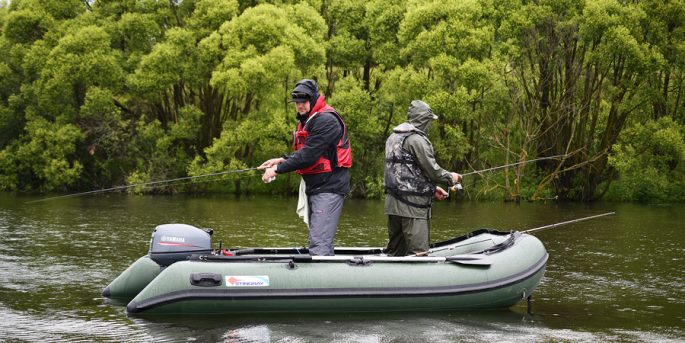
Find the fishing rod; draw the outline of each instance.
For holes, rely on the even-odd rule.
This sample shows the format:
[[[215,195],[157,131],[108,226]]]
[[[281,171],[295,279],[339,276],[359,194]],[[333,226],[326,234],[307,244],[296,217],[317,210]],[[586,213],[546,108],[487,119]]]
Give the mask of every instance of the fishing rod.
[[[256,170],[260,167],[253,167],[244,169],[221,172],[192,176],[163,180],[132,184],[128,185],[117,186],[109,188],[89,191],[52,197],[26,202],[27,203],[34,203],[58,199],[62,198],[75,197],[85,195],[95,194],[107,192],[127,189],[135,187],[144,187],[186,180],[192,180],[200,178],[230,174]]]
[[[587,220],[598,218],[615,214],[615,212],[609,212],[601,214],[585,217],[580,218],[548,225],[543,226],[522,231],[519,232],[523,233],[529,233],[541,230],[575,223]],[[459,247],[459,245],[455,246],[445,247],[434,249],[430,249],[425,253],[427,254],[454,248]],[[412,257],[417,257],[422,256],[419,254],[408,255]],[[514,232],[513,230],[510,232]]]
[[[604,213],[602,214],[585,217],[576,219],[548,225],[522,231],[524,233],[529,233],[545,229],[552,228],[564,225],[575,223],[582,221],[588,220],[615,214],[615,212],[607,212],[609,213]]]
[[[486,172],[497,170],[509,167],[530,163],[545,160],[561,158],[568,156],[568,153],[563,155],[559,155],[544,157],[513,163],[508,164],[480,170],[469,172],[461,175],[462,177],[471,175],[476,174],[480,174]],[[457,191],[463,189],[460,182],[449,188],[452,191]]]

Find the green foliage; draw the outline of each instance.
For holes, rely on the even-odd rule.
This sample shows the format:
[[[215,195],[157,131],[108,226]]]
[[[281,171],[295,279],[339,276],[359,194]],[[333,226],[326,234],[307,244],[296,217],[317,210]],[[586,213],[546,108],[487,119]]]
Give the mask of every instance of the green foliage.
[[[72,34],[68,34],[60,39],[56,47],[51,50],[40,73],[40,77],[37,83],[39,96],[38,103],[41,112],[54,118],[63,117],[68,122],[73,120],[78,110],[84,103],[86,92],[89,86],[109,87],[114,88],[121,84],[123,74],[116,55],[111,49],[109,36],[103,29],[93,26],[86,26]]]
[[[619,172],[620,176],[613,186],[609,198],[623,201],[628,200],[637,200],[643,202],[657,202],[671,200],[677,200],[682,201],[685,197],[685,192],[683,186],[685,186],[685,126],[677,124],[670,118],[665,117],[655,121],[651,120],[642,125],[636,126],[626,131],[623,143],[617,144],[613,147],[613,153],[608,162]]]
[[[370,51],[373,59],[379,64],[391,69],[401,63],[400,54],[400,50],[401,46],[398,41],[398,35],[399,27],[403,19],[406,8],[404,1],[390,2],[383,0],[372,0],[366,2],[366,15],[364,19],[368,32],[368,36],[367,47]]]
[[[21,10],[40,11],[44,11],[44,13],[56,19],[61,20],[70,19],[74,18],[85,11],[86,8],[83,2],[79,0],[20,0],[16,1],[11,1],[11,5],[10,9]]]
[[[351,69],[362,67],[366,61],[368,53],[365,39],[368,35],[364,19],[366,10],[365,5],[366,1],[362,0],[338,0],[329,2],[327,10],[327,21],[329,25],[329,35],[327,43],[327,55],[331,63],[342,68]]]
[[[50,30],[54,24],[52,18],[45,13],[38,11],[20,10],[10,12],[4,20],[5,24],[3,28],[3,36],[10,42],[16,44],[29,44],[42,38],[44,34]]]
[[[73,125],[61,125],[36,117],[28,122],[26,128],[26,136],[22,139],[20,144],[10,146],[3,150],[0,156],[2,160],[0,167],[6,176],[0,179],[0,187],[6,190],[14,189],[47,191],[64,190],[78,179],[82,170],[82,166],[80,162],[74,159],[74,153],[78,142],[83,139],[82,133]]]
[[[200,175],[225,171],[244,169],[261,164],[266,159],[281,155],[286,151],[283,147],[289,142],[284,138],[289,136],[290,129],[286,123],[284,113],[262,113],[251,114],[248,120],[244,120],[239,123],[230,121],[226,123],[222,136],[214,141],[212,145],[205,150],[206,159],[196,157],[189,169],[189,175]],[[238,173],[224,178],[235,181],[245,180],[249,188],[260,188],[261,179],[255,178],[248,178]],[[278,181],[274,183],[280,191],[288,191],[295,187],[294,181],[280,176]],[[236,190],[237,184],[227,184],[223,182],[216,186],[224,187],[228,186],[228,190]],[[205,184],[203,188],[212,190],[213,184]]]
[[[647,201],[685,201],[683,180],[685,76],[685,5],[680,1],[599,1],[429,0],[393,1],[386,0],[274,1],[212,0],[159,1],[155,0],[18,0],[0,3],[0,189],[30,191],[72,191],[245,169],[289,151],[296,114],[287,99],[295,82],[303,77],[316,79],[329,104],[338,109],[348,125],[353,148],[352,194],[364,197],[383,197],[383,145],[392,128],[405,120],[408,104],[415,99],[425,100],[439,116],[429,133],[439,163],[448,170],[465,172],[544,156],[569,154],[567,158],[466,179],[465,198],[515,200],[556,198],[587,201],[602,198]],[[263,184],[255,171],[167,187],[140,187],[133,192],[185,192],[208,191],[291,193],[297,189],[300,177],[285,174],[269,185]]]
[[[482,7],[478,1],[464,1],[453,0],[449,1],[416,1],[409,6],[407,14],[402,23],[398,34],[400,43],[405,46],[401,53],[417,65],[424,65],[429,62],[430,58],[444,53],[463,61],[469,56],[478,58],[487,55],[492,39],[492,33],[486,22],[481,21],[482,15]]]
[[[137,122],[138,132],[131,143],[132,154],[135,158],[135,166],[126,181],[131,184],[178,178],[184,176],[186,166],[191,162],[191,158],[178,141],[188,134],[184,130],[189,124],[174,124],[180,126],[168,131],[164,129],[158,120],[148,123],[141,121]],[[173,184],[169,189],[165,186],[152,188],[148,191],[159,192],[176,192]],[[187,109],[188,112],[194,112],[194,109]],[[133,189],[134,193],[142,189]]]
[[[118,44],[121,50],[125,51],[138,52],[144,54],[149,54],[157,40],[161,39],[162,33],[159,25],[154,19],[153,15],[142,13],[124,13],[119,21],[113,27],[113,43]]]
[[[80,147],[80,159],[84,165],[84,174],[89,176],[79,181],[79,187],[96,188],[108,187],[120,183],[128,168],[132,165],[130,152],[131,134],[130,130],[131,120],[123,117],[119,108],[114,104],[113,95],[110,90],[97,87],[90,87],[87,92],[85,100],[78,117],[75,121],[85,137]]]
[[[142,58],[136,71],[129,78],[127,82],[131,88],[142,93],[149,99],[159,100],[154,96],[161,96],[170,88],[184,80],[200,80],[201,71],[194,64],[198,59],[193,32],[179,28],[172,28],[166,32],[166,41],[156,45],[150,53]]]
[[[335,101],[331,104],[337,109],[348,125],[353,154],[353,166],[351,170],[352,188],[356,194],[372,197],[377,197],[383,193],[383,189],[379,189],[379,182],[382,187],[383,159],[378,156],[383,156],[385,143],[384,128],[385,123],[382,121],[382,117],[367,105],[372,101],[369,93],[363,89],[362,83],[351,76],[340,81],[337,86]]]
[[[0,150],[11,143],[20,136],[22,127],[23,125],[23,121],[19,114],[4,106],[0,106]]]
[[[195,8],[193,14],[188,20],[188,29],[199,37],[205,37],[217,30],[225,22],[229,21],[234,17],[238,15],[238,1],[234,0],[223,0],[219,1],[215,0],[200,0],[195,2]]]

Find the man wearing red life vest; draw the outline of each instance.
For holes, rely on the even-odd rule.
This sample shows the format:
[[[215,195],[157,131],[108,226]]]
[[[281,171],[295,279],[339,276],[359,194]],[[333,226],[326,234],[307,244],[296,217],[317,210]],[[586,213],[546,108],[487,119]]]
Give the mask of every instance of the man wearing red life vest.
[[[350,191],[350,179],[349,172],[352,162],[351,147],[346,127],[342,119],[335,109],[327,105],[323,95],[319,94],[317,82],[313,80],[305,79],[297,83],[291,95],[297,111],[298,126],[294,136],[293,147],[295,151],[290,155],[265,161],[259,168],[265,170],[262,179],[268,184],[276,175],[294,171],[301,175],[305,183],[308,209],[309,241],[309,254],[314,255],[334,255],[334,246],[333,242],[342,209],[344,196]]]

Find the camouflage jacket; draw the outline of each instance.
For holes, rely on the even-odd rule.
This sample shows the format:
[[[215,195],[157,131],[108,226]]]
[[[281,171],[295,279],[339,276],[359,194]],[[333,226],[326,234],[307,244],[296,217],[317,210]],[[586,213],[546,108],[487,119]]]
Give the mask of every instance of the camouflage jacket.
[[[421,173],[421,177],[434,185],[443,184],[450,186],[454,184],[450,172],[439,166],[435,159],[433,147],[430,141],[426,135],[434,116],[431,110],[422,102],[413,101],[408,112],[408,121],[396,127],[386,143],[386,156],[391,155],[387,149],[394,149],[393,143],[397,137],[392,135],[403,134],[407,135],[401,148],[412,157]],[[428,219],[432,216],[430,206],[424,207],[419,207],[408,204],[410,203],[431,205],[432,194],[420,195],[405,194],[403,201],[390,194],[386,194],[385,205],[385,214],[414,218]],[[421,193],[423,186],[421,180],[417,185],[417,193]],[[392,171],[386,171],[387,177],[392,177]]]

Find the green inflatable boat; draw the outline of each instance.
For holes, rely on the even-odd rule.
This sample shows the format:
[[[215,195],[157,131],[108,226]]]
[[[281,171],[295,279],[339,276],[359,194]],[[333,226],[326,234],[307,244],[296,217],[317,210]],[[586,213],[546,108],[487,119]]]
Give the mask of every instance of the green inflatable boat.
[[[136,261],[102,291],[106,297],[130,300],[127,306],[128,314],[186,314],[273,313],[424,311],[502,308],[509,307],[530,296],[543,277],[548,255],[542,243],[535,237],[525,233],[481,229],[459,237],[432,245],[427,256],[390,257],[383,255],[381,248],[337,248],[334,256],[309,256],[306,248],[256,248],[233,250],[211,250],[210,233],[185,224],[159,225],[153,233],[149,253]]]

